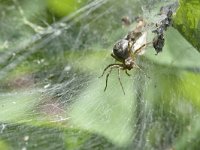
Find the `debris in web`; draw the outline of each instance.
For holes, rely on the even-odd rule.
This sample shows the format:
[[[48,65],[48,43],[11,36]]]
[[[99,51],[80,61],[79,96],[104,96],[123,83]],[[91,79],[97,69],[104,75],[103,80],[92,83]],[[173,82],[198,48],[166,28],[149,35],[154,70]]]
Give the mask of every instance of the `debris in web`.
[[[152,32],[156,34],[156,35],[153,40],[153,46],[156,52],[156,56],[159,52],[161,52],[164,46],[164,40],[165,42],[164,36],[164,32],[167,31],[168,27],[170,27],[172,24],[172,17],[173,13],[170,7],[169,7],[167,12],[165,12],[163,11],[164,7],[162,7],[161,10],[161,16],[164,12],[165,14],[164,13],[165,17],[165,18],[158,23],[156,23],[156,29],[152,31]]]

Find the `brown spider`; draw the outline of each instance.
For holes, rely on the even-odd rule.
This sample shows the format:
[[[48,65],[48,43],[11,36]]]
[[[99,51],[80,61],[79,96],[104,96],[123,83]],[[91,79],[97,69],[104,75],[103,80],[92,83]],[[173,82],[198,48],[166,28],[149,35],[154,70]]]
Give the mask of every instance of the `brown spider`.
[[[104,89],[105,92],[107,87],[108,78],[113,69],[116,68],[118,69],[118,79],[122,88],[124,95],[125,93],[121,80],[120,75],[120,70],[125,70],[125,73],[129,76],[131,75],[126,71],[129,70],[130,70],[134,68],[137,68],[144,72],[135,62],[137,57],[147,45],[151,43],[146,43],[146,37],[145,40],[145,44],[140,44],[140,47],[138,47],[138,43],[137,46],[138,48],[136,48],[136,44],[139,39],[139,38],[143,36],[143,34],[141,31],[141,22],[139,22],[135,30],[129,33],[125,38],[120,40],[115,44],[113,48],[113,53],[110,55],[117,61],[121,63],[116,63],[110,64],[104,69],[102,75],[99,77],[101,77],[105,74],[106,70],[110,68],[106,76],[106,85]]]

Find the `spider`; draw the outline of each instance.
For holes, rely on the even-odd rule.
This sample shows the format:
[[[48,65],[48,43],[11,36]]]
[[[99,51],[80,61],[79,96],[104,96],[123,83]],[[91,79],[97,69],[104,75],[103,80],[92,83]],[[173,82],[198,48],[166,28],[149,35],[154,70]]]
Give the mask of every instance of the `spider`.
[[[131,32],[124,38],[120,40],[114,45],[112,54],[111,55],[115,60],[119,62],[120,63],[116,63],[110,64],[104,69],[102,75],[99,77],[101,77],[105,74],[106,70],[110,69],[107,74],[106,77],[106,84],[104,90],[105,92],[107,88],[108,78],[113,69],[116,68],[118,69],[118,79],[120,83],[122,90],[125,96],[125,92],[121,81],[120,74],[120,70],[125,70],[125,73],[129,76],[131,75],[126,71],[129,70],[130,70],[134,68],[138,68],[139,70],[144,72],[136,63],[136,59],[137,57],[147,45],[151,43],[151,42],[143,44],[140,43],[140,47],[139,48],[138,46],[137,41],[139,41],[140,37],[142,37],[144,35],[143,33],[139,31],[140,25],[138,25],[135,30]],[[145,36],[145,40],[146,42],[146,38]],[[136,46],[138,48],[136,50]],[[136,45],[137,43],[137,46]]]

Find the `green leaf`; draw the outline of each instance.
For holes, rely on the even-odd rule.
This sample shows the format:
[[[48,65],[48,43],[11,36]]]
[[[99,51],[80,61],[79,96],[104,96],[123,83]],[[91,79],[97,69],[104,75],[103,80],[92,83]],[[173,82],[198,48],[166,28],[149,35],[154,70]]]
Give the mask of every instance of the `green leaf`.
[[[77,10],[84,1],[85,3],[85,0],[73,1],[75,0],[47,0],[47,5],[51,12],[56,14],[58,16],[62,17],[67,15]]]
[[[199,137],[200,135],[200,126],[199,128],[200,121],[199,117],[195,117],[195,118],[187,127],[183,133],[184,134],[182,134],[176,139],[175,144],[175,149],[178,150],[195,150],[199,149],[199,145],[200,141]]]
[[[37,104],[40,99],[38,97],[39,94],[37,92],[33,91],[17,91],[19,92],[7,93],[1,93],[0,96],[1,103],[0,108],[0,122],[12,122],[19,121],[19,120],[23,122],[28,116],[27,115],[28,111],[32,110],[35,105]],[[30,119],[32,119],[31,117]]]
[[[199,110],[200,110],[200,95],[199,90],[200,92],[200,75],[196,73],[188,72],[184,72],[181,78],[182,80],[182,81],[180,85],[179,92],[180,94],[184,94],[182,95]]]
[[[180,4],[180,6],[178,10],[174,19],[174,25],[179,31],[193,46],[197,48],[198,51],[200,51],[200,14],[200,1],[198,0],[179,0]]]
[[[0,139],[0,149],[3,150],[11,150],[10,146],[7,144],[9,143],[7,143],[3,140]]]

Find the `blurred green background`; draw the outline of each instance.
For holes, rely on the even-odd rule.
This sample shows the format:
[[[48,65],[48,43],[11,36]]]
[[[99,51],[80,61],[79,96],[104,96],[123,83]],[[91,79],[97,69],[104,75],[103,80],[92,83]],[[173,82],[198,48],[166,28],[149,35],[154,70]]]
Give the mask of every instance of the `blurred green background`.
[[[200,4],[199,0],[182,0],[178,2],[174,0],[117,0],[47,0],[43,1],[37,0],[0,0],[0,131],[0,150],[46,150],[65,149],[74,150],[93,149],[102,150],[106,149],[121,150],[155,150],[198,150],[200,143],[200,115],[200,56],[199,52],[200,48],[199,42],[200,38]],[[107,89],[104,93],[105,77],[98,78],[106,66],[114,61],[110,54],[114,43],[125,36],[135,25],[135,19],[139,16],[144,16],[150,24],[159,18],[159,8],[175,3],[180,4],[173,16],[173,26],[168,29],[165,34],[165,45],[163,51],[156,56],[152,46],[146,48],[146,53],[137,59],[137,63],[149,77],[145,76],[143,72],[136,69],[130,70],[131,78],[121,71],[121,78],[126,94],[124,95],[118,82],[117,71],[113,71],[109,78]],[[129,16],[131,23],[130,27],[125,26],[120,19],[125,16]],[[151,29],[149,32],[150,36],[148,40],[152,39]]]

